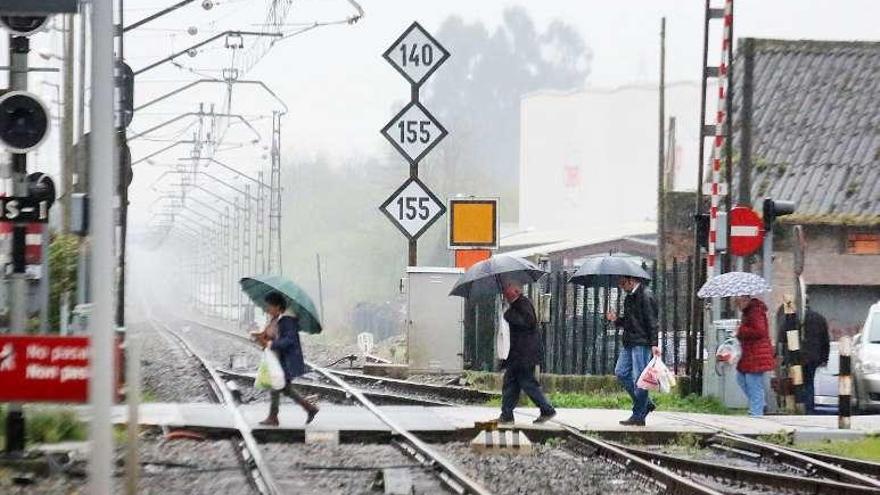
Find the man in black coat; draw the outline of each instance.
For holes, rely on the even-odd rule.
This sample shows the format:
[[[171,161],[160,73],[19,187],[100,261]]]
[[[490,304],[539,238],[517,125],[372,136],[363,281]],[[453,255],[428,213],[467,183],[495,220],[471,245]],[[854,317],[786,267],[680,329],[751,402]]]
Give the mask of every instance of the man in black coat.
[[[619,382],[633,400],[632,417],[619,423],[626,426],[644,426],[646,416],[656,408],[649,396],[648,391],[637,387],[636,384],[641,374],[653,356],[660,356],[660,350],[658,346],[658,306],[652,292],[641,279],[630,277],[619,277],[618,286],[627,293],[624,302],[624,315],[620,318],[613,309],[608,311],[607,319],[615,324],[617,328],[623,327],[622,344],[615,368],[615,374]]]
[[[533,423],[543,423],[555,416],[556,412],[544,395],[535,376],[535,368],[540,362],[540,335],[535,310],[529,299],[522,294],[522,286],[514,281],[505,281],[502,286],[503,297],[510,306],[503,315],[510,328],[510,349],[506,361],[502,392],[502,411],[498,423],[510,423],[514,421],[513,411],[519,401],[520,391],[524,392],[540,410],[540,416]]]
[[[807,308],[803,323],[803,341],[801,347],[804,374],[803,381],[803,401],[806,413],[812,415],[815,411],[815,392],[814,383],[816,370],[820,367],[826,366],[829,358],[830,346],[830,338],[826,319],[819,313]]]

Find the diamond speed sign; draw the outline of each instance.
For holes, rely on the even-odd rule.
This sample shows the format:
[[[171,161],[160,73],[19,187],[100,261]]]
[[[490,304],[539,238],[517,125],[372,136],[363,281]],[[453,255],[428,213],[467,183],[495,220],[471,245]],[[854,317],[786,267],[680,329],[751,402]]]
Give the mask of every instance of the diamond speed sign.
[[[449,52],[415,21],[386,51],[382,56],[413,85],[420,86],[449,56]]]
[[[397,226],[400,231],[410,239],[416,239],[445,213],[446,208],[432,192],[418,178],[410,178],[399,188],[380,206],[380,210]]]
[[[411,163],[417,163],[440,142],[447,134],[446,129],[418,102],[411,102],[382,129],[381,134]]]

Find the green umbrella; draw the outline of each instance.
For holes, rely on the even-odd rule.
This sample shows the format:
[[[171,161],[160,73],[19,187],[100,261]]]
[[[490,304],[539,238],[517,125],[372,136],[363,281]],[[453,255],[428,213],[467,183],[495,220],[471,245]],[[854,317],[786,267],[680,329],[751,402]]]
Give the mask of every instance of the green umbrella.
[[[318,314],[313,302],[304,290],[288,279],[275,275],[257,275],[257,276],[241,278],[240,283],[243,291],[255,304],[265,311],[266,307],[265,300],[266,295],[272,292],[278,292],[286,298],[288,305],[288,309],[293,311],[299,318],[300,330],[312,334],[321,333],[322,327]]]

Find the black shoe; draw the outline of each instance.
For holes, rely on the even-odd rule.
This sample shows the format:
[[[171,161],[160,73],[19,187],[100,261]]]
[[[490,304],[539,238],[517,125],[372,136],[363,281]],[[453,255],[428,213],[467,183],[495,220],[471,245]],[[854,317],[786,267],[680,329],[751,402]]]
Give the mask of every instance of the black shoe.
[[[620,425],[627,426],[645,426],[645,420],[643,419],[641,420],[633,418],[628,418],[630,419],[624,420],[619,422]]]
[[[647,409],[646,415],[651,413],[656,410],[656,405],[652,402],[648,404]]]
[[[542,413],[541,414],[538,418],[533,421],[533,424],[543,424],[547,422],[557,415],[556,411],[552,411],[548,414]]]
[[[514,423],[514,419],[512,418],[506,418],[502,416],[501,416],[496,420],[499,426],[500,425],[513,425]]]
[[[319,412],[319,408],[315,407],[314,408],[307,411],[307,418],[305,422],[305,424],[310,424],[313,420],[318,412]]]

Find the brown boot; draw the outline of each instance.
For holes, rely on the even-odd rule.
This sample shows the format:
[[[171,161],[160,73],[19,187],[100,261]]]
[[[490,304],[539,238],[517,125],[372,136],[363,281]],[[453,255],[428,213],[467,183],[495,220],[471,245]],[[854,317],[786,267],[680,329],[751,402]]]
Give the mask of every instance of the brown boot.
[[[262,421],[259,422],[259,425],[266,426],[277,426],[279,425],[279,421],[277,415],[274,415],[270,414],[267,418]]]

